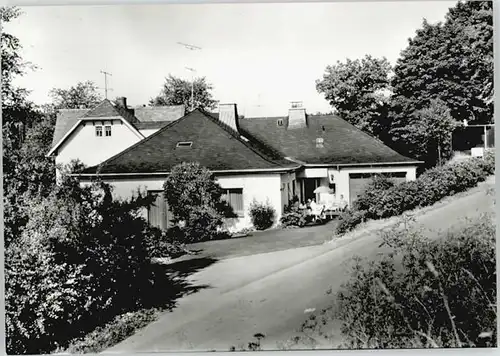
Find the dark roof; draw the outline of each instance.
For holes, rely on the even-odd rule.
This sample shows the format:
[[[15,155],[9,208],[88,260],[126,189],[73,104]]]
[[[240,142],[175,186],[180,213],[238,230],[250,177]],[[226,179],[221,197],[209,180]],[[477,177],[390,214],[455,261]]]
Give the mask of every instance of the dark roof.
[[[252,136],[267,145],[272,147],[286,157],[292,158],[310,164],[339,164],[362,163],[417,162],[396,152],[374,137],[362,131],[346,121],[335,115],[308,115],[307,120],[307,127],[301,128],[288,129],[288,117],[258,118],[247,118],[239,120],[240,132],[244,135]],[[323,138],[323,148],[316,147],[316,138]],[[277,126],[278,119],[283,120],[283,126]]]
[[[172,167],[183,162],[197,162],[213,171],[220,170],[275,169],[296,167],[297,164],[289,161],[262,146],[254,139],[247,141],[241,138],[239,134],[206,112],[197,109],[183,117],[167,125],[157,132],[104,162],[100,166],[100,173],[138,173],[169,172]],[[177,142],[192,142],[192,147],[177,147]],[[97,167],[92,167],[83,171],[83,173],[93,173],[97,172]]]
[[[151,121],[147,122],[138,122],[133,125],[139,130],[150,129],[160,129],[167,125],[171,123],[173,121]]]
[[[120,116],[132,124],[138,122],[137,118],[134,115],[130,110],[124,108],[117,105],[112,104],[108,99],[104,99],[101,103],[92,109],[87,112],[82,118],[92,118],[111,117]]]
[[[176,106],[169,106],[147,107],[138,107],[134,109],[136,118],[141,122],[146,122],[173,121],[179,119],[185,115],[185,109],[184,105],[178,105]]]
[[[53,136],[52,147],[56,145],[66,134],[79,120],[89,109],[62,109],[58,111],[57,116],[54,134]]]

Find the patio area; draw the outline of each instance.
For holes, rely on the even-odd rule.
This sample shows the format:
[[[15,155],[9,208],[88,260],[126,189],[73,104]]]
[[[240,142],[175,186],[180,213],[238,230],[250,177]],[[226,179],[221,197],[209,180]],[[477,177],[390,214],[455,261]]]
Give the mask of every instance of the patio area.
[[[337,224],[337,219],[318,225],[301,228],[279,229],[251,232],[248,236],[236,238],[191,244],[187,246],[190,250],[197,252],[196,257],[202,257],[218,259],[223,259],[284,250],[315,245],[319,245],[331,239],[334,230]]]

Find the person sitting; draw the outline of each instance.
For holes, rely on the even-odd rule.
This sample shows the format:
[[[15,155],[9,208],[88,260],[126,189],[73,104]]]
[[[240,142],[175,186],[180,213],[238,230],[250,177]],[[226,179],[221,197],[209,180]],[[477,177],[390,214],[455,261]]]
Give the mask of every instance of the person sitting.
[[[348,204],[343,195],[340,195],[339,206],[339,210],[341,211],[345,211],[347,208]]]

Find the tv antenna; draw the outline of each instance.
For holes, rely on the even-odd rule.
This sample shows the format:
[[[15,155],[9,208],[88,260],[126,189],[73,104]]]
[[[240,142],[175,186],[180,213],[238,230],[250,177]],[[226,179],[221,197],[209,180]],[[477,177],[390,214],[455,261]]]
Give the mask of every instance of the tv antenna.
[[[108,82],[107,78],[108,76],[112,76],[112,74],[108,72],[100,70],[102,71],[100,71],[103,75],[104,73],[105,85],[104,89],[105,93],[105,97],[107,100],[108,96],[108,91],[112,91],[113,90],[112,88],[108,88]]]
[[[176,43],[183,46],[187,49],[192,50],[200,50],[203,48],[194,45],[188,44],[182,42],[178,42]]]
[[[196,71],[194,68],[186,67],[184,68],[192,73],[191,88],[191,111],[195,110],[194,109],[194,73],[196,73]]]

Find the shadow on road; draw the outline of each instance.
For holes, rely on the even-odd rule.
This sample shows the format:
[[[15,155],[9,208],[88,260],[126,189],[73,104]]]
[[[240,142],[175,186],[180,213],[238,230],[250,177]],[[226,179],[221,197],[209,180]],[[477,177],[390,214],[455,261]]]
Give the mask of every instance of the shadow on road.
[[[141,297],[142,305],[148,308],[160,308],[166,310],[171,310],[175,308],[176,304],[176,300],[183,297],[194,293],[200,290],[211,287],[207,285],[194,285],[186,280],[189,276],[211,265],[218,260],[210,258],[202,258],[195,258],[181,261],[169,264],[156,263],[152,263],[149,269],[149,283],[147,288],[143,292]]]

